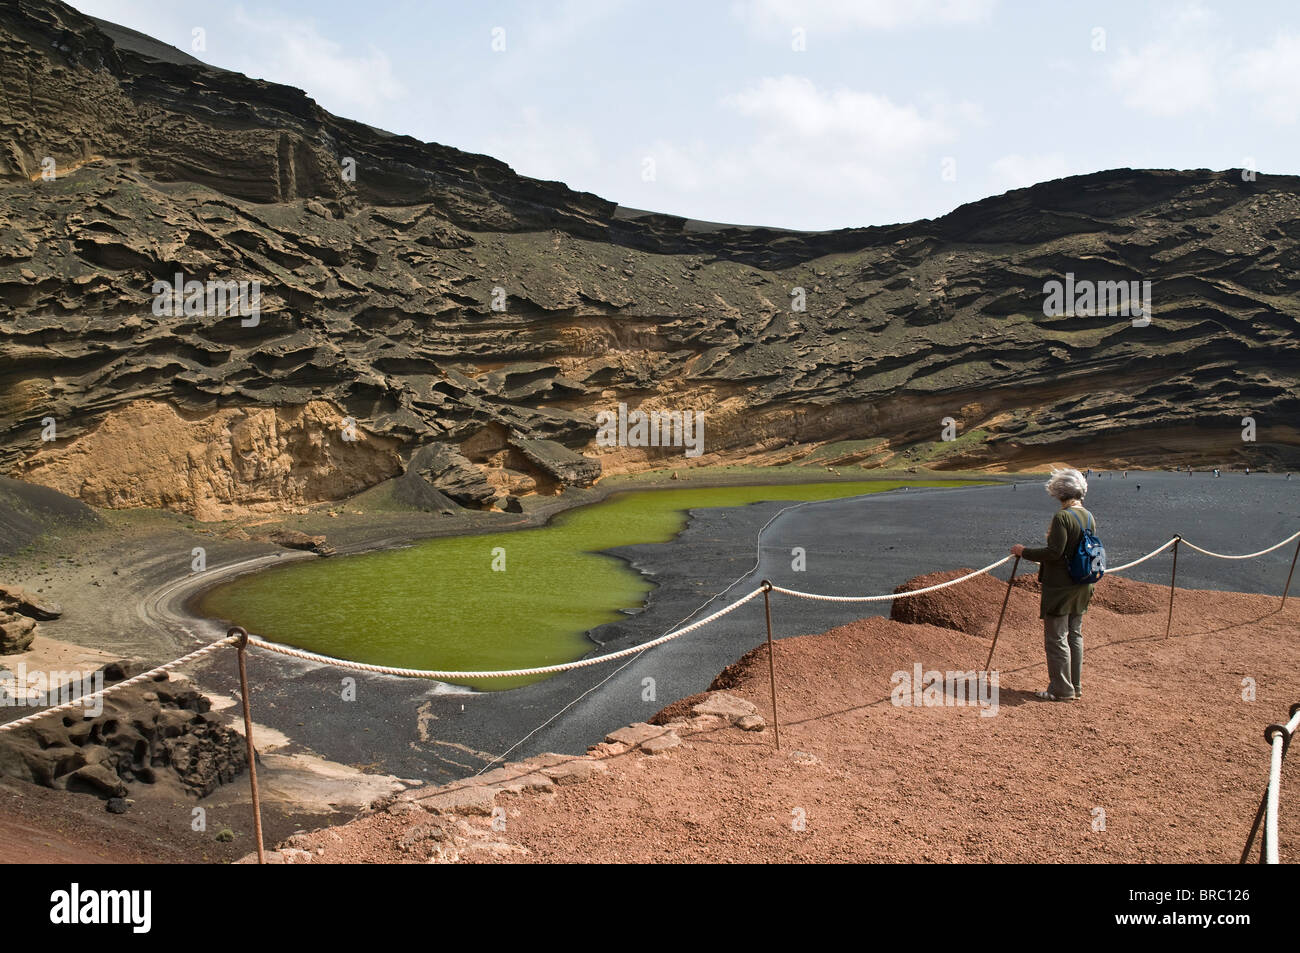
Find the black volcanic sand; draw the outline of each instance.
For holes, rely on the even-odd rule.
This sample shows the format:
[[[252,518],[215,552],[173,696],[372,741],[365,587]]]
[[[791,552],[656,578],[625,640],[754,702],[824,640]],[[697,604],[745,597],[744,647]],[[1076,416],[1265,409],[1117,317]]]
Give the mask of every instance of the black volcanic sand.
[[[762,599],[757,599],[719,621],[639,657],[564,673],[525,688],[499,693],[447,693],[447,686],[346,672],[258,652],[250,660],[255,716],[332,760],[367,765],[401,777],[441,782],[479,771],[496,755],[517,759],[545,751],[579,753],[619,726],[646,719],[673,701],[705,689],[718,672],[764,638]],[[601,654],[634,645],[722,607],[768,578],[779,585],[838,595],[886,593],[910,577],[934,570],[982,566],[1005,554],[1012,542],[1038,543],[1056,506],[1038,482],[953,489],[913,489],[799,506],[783,502],[694,511],[688,528],[672,543],[614,549],[657,583],[643,612],[591,632]],[[1300,481],[1277,475],[1132,474],[1094,479],[1088,500],[1113,565],[1143,555],[1178,532],[1205,547],[1227,553],[1255,551],[1300,529]],[[1281,592],[1292,552],[1290,545],[1257,560],[1214,560],[1184,548],[1179,557],[1180,586],[1250,592]],[[772,619],[778,637],[820,632],[854,618],[888,613],[888,602],[860,605],[795,600],[775,594]],[[1153,582],[1168,581],[1172,557],[1166,552],[1130,572],[1130,578]],[[200,681],[230,692],[229,660],[207,666]],[[358,701],[340,701],[340,681],[346,674],[358,678]],[[807,572],[791,571],[791,548],[807,550]],[[764,533],[761,566],[753,569],[758,530],[780,513]],[[422,707],[429,740],[421,741],[416,710]],[[646,678],[654,680],[654,698],[648,698]]]

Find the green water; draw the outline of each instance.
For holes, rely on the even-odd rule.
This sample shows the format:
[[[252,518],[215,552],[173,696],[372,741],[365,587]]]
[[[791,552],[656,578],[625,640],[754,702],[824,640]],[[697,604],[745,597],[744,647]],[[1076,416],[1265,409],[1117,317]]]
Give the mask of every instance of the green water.
[[[737,506],[759,501],[828,499],[894,489],[904,484],[897,481],[858,482],[635,491],[563,513],[544,527],[502,533],[429,539],[403,549],[292,563],[239,577],[208,592],[199,603],[203,615],[232,621],[266,638],[323,654],[377,664],[438,670],[489,670],[541,666],[577,660],[593,647],[585,631],[626,616],[617,610],[640,607],[653,585],[625,562],[598,551],[619,546],[670,541],[685,527],[689,508]],[[507,689],[537,679],[467,680],[476,689]],[[737,543],[748,571],[754,541]],[[960,481],[905,484],[914,486],[958,486]],[[504,571],[493,571],[501,556],[504,549]]]

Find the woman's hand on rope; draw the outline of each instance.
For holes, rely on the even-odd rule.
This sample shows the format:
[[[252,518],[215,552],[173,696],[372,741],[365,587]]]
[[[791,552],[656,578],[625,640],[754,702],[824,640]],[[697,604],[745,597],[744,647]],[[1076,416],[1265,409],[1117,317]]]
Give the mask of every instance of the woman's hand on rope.
[[[1021,544],[1013,544],[1010,550],[1011,555],[1018,557],[1021,557],[1026,547]]]

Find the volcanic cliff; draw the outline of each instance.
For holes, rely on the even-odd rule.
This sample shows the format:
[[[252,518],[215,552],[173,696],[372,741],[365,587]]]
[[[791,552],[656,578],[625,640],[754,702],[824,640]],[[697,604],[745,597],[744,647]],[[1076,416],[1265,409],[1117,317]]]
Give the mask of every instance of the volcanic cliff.
[[[743,461],[1021,469],[1064,458],[1094,465],[1300,466],[1297,395],[1300,177],[1229,172],[1116,170],[1050,182],[964,206],[936,221],[815,233],[716,225],[622,208],[593,195],[516,175],[503,163],[332,116],[301,91],[210,67],[177,50],[49,0],[0,7],[0,470],[105,506],[164,505],[206,518],[342,497],[397,475],[407,499],[429,505],[500,506],[511,495],[592,482],[602,472]],[[634,409],[705,411],[705,454],[688,460],[678,448],[598,445],[596,414],[624,402]],[[1152,281],[1154,310],[1148,327],[1116,316],[1044,316],[1044,281]],[[258,281],[261,311],[255,319],[208,311],[159,313],[155,282],[169,283]],[[1243,417],[1254,418],[1256,440],[1243,440]]]

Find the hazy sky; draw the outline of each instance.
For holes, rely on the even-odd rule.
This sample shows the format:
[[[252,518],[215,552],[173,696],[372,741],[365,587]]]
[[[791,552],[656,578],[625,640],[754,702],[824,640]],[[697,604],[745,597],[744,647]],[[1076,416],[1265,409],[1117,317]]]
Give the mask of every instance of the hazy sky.
[[[629,206],[724,222],[822,228],[890,223],[943,214],[965,202],[1059,176],[1119,167],[1233,168],[1252,163],[1259,171],[1296,173],[1300,144],[1300,5],[1292,2],[1065,2],[1061,0],[572,0],[513,2],[286,0],[242,4],[219,0],[78,0],[77,9],[146,32],[215,65],[301,88],[332,112],[400,133],[498,157],[522,174],[559,181]],[[198,28],[206,48],[193,49]]]

